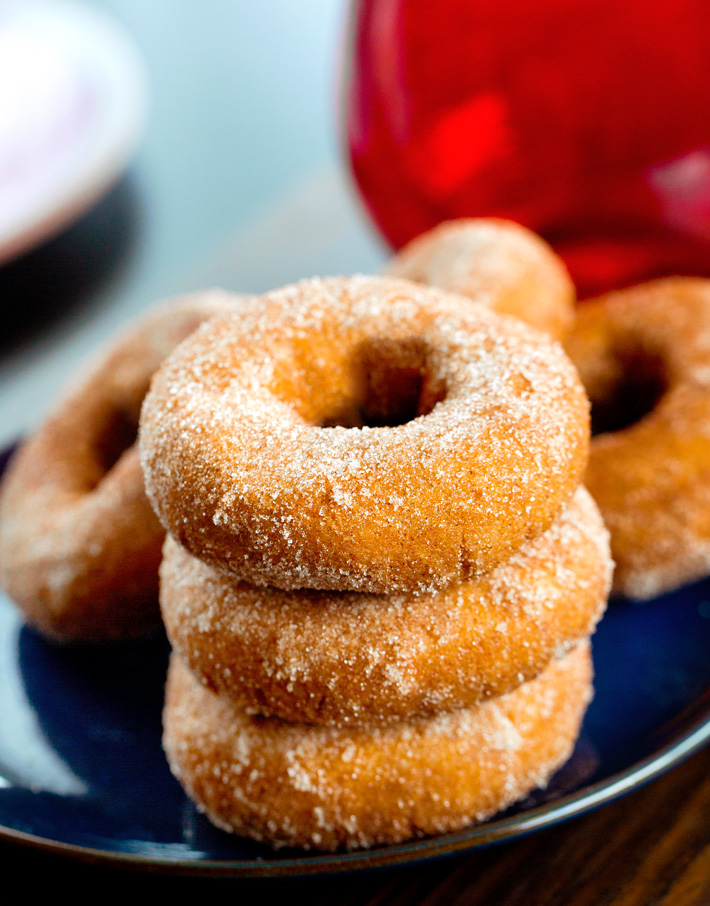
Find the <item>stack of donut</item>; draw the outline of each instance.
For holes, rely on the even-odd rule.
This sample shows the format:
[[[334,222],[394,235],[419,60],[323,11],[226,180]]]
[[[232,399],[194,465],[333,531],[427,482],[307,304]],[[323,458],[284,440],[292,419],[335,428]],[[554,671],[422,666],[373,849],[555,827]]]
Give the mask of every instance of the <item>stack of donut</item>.
[[[596,507],[581,484],[590,440],[588,402],[575,370],[560,348],[537,330],[453,294],[391,277],[313,279],[251,300],[248,309],[215,317],[179,346],[158,371],[142,409],[139,442],[148,496],[167,534],[161,571],[161,609],[173,648],[164,711],[164,743],[171,768],[197,805],[218,827],[273,844],[326,850],[373,846],[462,828],[508,806],[546,782],[572,751],[591,692],[590,635],[603,611],[611,575],[607,535]]]
[[[545,783],[571,752],[591,690],[590,636],[604,609],[611,575],[608,528],[615,562],[614,591],[642,600],[710,574],[710,281],[693,278],[662,279],[587,302],[574,314],[574,287],[562,263],[539,237],[515,224],[497,220],[464,220],[441,225],[410,243],[388,266],[388,276],[311,280],[251,300],[216,290],[175,300],[151,313],[103,354],[13,458],[0,494],[0,581],[34,627],[53,641],[90,642],[136,637],[156,627],[160,549],[161,611],[173,648],[165,709],[165,747],[172,768],[198,806],[219,826],[273,844],[329,850],[370,846],[459,829],[504,808]],[[593,401],[598,432],[589,446],[589,405],[583,386]],[[138,414],[152,376],[168,353],[143,404],[139,444],[135,442]]]

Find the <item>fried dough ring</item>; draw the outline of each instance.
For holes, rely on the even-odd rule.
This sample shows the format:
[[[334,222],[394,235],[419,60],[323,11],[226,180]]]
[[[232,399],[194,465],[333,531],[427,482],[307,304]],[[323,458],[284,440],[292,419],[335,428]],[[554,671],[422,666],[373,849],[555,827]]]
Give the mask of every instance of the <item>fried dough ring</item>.
[[[217,290],[178,299],[157,309],[131,328],[78,380],[42,426],[15,454],[3,481],[0,499],[0,578],[5,589],[24,614],[28,622],[46,636],[63,641],[96,641],[138,636],[159,624],[158,573],[164,532],[147,501],[135,439],[140,407],[153,373],[171,349],[211,315],[231,309],[237,297]]]
[[[590,459],[585,479],[610,531],[613,558],[616,562],[613,591],[635,599],[648,599],[710,574],[710,280],[677,276],[616,292],[583,304],[566,344],[592,401],[596,422],[602,421],[601,430],[592,440]],[[636,405],[642,417],[623,428],[614,423],[621,417]]]
[[[326,728],[249,716],[228,698],[215,695],[197,682],[175,654],[171,660],[164,713],[164,745],[172,771],[201,811],[220,828],[277,846],[295,846],[329,851],[395,843],[421,836],[456,831],[483,820],[548,783],[551,776],[571,754],[591,692],[591,663],[589,643],[585,641],[539,676],[505,695],[473,708],[383,727]]]
[[[474,307],[462,313],[459,297],[408,282],[374,276],[306,281],[263,296],[244,315],[214,319],[171,356],[157,374],[142,411],[140,444],[148,494],[163,525],[193,555],[255,585],[380,593],[432,590],[490,569],[507,559],[524,541],[546,529],[568,501],[582,476],[588,449],[588,402],[576,373],[558,346],[514,319]]]
[[[590,495],[580,487],[569,506],[551,527],[491,573],[437,593],[419,596],[370,596],[357,594],[261,589],[236,582],[197,560],[168,537],[161,572],[161,605],[166,631],[175,650],[206,687],[244,702],[249,711],[297,722],[342,725],[364,721],[381,723],[474,705],[487,698],[501,695],[539,674],[546,665],[592,633],[604,610],[611,572],[607,533]]]
[[[546,242],[533,232],[510,220],[482,219],[458,219],[442,223],[411,241],[389,262],[386,270],[388,274],[461,294],[499,313],[513,315],[560,340],[570,327],[574,317],[575,289],[565,265]]]

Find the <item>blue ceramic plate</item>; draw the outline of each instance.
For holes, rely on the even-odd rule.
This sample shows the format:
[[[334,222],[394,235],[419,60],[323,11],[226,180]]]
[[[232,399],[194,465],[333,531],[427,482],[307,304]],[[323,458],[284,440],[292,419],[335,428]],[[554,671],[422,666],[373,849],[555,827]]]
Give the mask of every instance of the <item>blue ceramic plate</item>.
[[[579,814],[639,786],[691,753],[710,738],[710,584],[709,580],[644,605],[613,603],[593,639],[597,689],[573,757],[554,779],[549,788],[495,819],[468,831],[365,852],[331,855],[271,850],[218,831],[196,812],[168,771],[161,749],[161,705],[168,650],[165,639],[131,645],[74,650],[51,647],[24,626],[6,597],[0,603],[0,836],[75,856],[193,874],[259,876],[324,873],[408,862],[473,848],[517,836]],[[0,473],[7,459],[0,456]]]

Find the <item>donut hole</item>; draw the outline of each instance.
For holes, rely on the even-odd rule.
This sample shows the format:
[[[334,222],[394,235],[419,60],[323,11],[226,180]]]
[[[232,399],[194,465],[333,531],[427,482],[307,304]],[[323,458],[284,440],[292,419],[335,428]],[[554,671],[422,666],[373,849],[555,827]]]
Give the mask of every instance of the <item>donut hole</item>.
[[[125,451],[136,443],[138,435],[138,421],[133,415],[119,409],[115,409],[108,413],[95,437],[94,446],[94,455],[98,473],[97,484],[116,464]]]
[[[358,389],[320,420],[320,427],[396,427],[407,423],[432,411],[436,404],[445,398],[446,389],[442,380],[435,375],[432,366],[432,350],[428,343],[418,338],[395,340],[384,338],[373,338],[365,341],[358,346],[353,355],[350,370],[355,379],[351,384]]]
[[[617,432],[634,425],[654,410],[669,387],[664,362],[659,355],[641,348],[618,350],[615,356],[616,372],[597,399],[593,393],[591,415],[592,435]]]

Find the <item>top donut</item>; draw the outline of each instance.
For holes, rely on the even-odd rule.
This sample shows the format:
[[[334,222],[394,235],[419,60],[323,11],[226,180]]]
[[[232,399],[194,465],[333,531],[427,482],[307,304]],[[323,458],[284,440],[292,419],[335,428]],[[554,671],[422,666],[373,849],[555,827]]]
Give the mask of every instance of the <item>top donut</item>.
[[[214,318],[174,351],[157,373],[142,410],[139,442],[148,495],[164,527],[194,556],[251,583],[286,589],[303,588],[381,592],[433,590],[496,567],[530,538],[547,528],[577,487],[586,465],[589,439],[589,405],[576,372],[559,345],[518,321],[478,307],[462,306],[458,296],[402,280],[380,277],[313,279],[266,294],[242,311]]]

